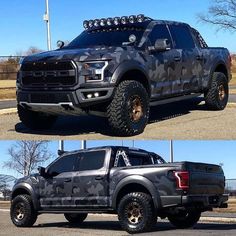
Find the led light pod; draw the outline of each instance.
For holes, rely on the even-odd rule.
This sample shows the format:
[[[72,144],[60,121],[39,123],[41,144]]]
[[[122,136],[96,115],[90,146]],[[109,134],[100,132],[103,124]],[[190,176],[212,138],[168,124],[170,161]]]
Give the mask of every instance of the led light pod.
[[[128,17],[124,16],[122,17],[121,18],[121,24],[125,24],[124,25],[128,23]]]
[[[83,23],[84,28],[87,30],[89,27],[89,21],[85,20]]]
[[[136,16],[135,15],[131,15],[130,17],[129,15],[129,22],[132,24],[136,22]]]
[[[113,18],[107,18],[107,25],[109,26],[113,25],[114,21],[113,22]]]
[[[115,25],[119,25],[120,23],[120,17],[115,17],[114,19],[114,23]]]
[[[99,27],[100,25],[100,20],[99,19],[95,19],[94,21],[94,25],[95,27]]]
[[[94,25],[94,21],[93,20],[89,20],[89,28],[92,28]]]
[[[108,21],[104,18],[103,17],[100,21],[100,24],[102,27],[106,25],[106,21]]]
[[[137,16],[137,20],[140,24],[141,23],[144,21],[145,17],[143,14],[141,14]]]

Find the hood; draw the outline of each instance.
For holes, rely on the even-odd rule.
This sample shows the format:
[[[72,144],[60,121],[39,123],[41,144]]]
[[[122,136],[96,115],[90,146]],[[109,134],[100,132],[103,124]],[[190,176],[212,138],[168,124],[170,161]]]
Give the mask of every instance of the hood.
[[[112,54],[120,53],[121,52],[125,50],[125,48],[121,47],[94,47],[96,48],[76,49],[60,49],[52,51],[44,52],[26,57],[23,62],[41,62],[39,61],[48,62],[58,60],[70,60],[79,61],[84,62],[82,61],[101,60],[111,60],[112,58]]]

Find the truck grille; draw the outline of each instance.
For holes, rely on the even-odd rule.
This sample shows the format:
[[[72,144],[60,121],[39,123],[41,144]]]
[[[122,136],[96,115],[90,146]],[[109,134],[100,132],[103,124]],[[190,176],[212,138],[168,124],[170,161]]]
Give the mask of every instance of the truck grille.
[[[64,86],[71,86],[75,84],[76,82],[76,69],[72,62],[73,61],[63,61],[61,62],[27,62],[23,64],[21,68],[22,78],[22,84],[26,86],[33,86],[42,87],[49,86],[54,87],[63,85]]]

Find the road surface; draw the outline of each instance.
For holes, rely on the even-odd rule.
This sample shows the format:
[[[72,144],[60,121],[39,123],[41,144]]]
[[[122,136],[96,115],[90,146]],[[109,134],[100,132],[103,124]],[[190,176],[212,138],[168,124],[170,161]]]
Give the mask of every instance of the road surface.
[[[201,103],[201,98],[182,102],[184,101],[155,107],[151,109],[150,119],[144,133],[134,137],[130,137],[130,139],[202,139],[236,139],[236,128],[235,124],[236,116],[236,104],[229,104],[227,108],[223,111],[208,111],[203,103]],[[60,117],[52,129],[39,132],[28,129],[19,121],[17,114],[10,114],[6,115],[0,115],[0,139],[57,139],[94,139],[117,139],[111,131],[105,118],[100,118],[91,116],[71,117],[73,116]]]
[[[4,212],[0,211],[0,235],[8,236],[12,235],[37,236],[43,236],[47,235],[54,236],[69,235],[84,236],[94,235],[92,236],[129,235],[121,229],[118,221],[116,216],[103,216],[97,215],[89,216],[86,220],[81,226],[75,225],[70,225],[65,219],[63,215],[40,215],[34,226],[30,228],[18,228],[14,226],[10,220],[9,213],[8,211]],[[225,235],[236,235],[236,224],[230,223],[214,223],[201,222],[195,225],[193,229],[178,230],[174,228],[171,224],[166,221],[162,220],[158,220],[158,222],[154,228],[152,232],[138,235],[157,236],[164,236],[173,235],[178,236],[189,235],[193,236],[208,235],[220,236]]]

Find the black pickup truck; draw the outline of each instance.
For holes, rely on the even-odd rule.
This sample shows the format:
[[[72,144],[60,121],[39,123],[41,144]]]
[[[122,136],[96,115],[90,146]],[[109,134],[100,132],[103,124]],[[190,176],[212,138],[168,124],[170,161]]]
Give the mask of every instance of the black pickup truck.
[[[46,168],[40,167],[39,173],[28,176],[18,180],[13,188],[11,203],[11,220],[17,227],[29,227],[35,223],[38,215],[44,213],[63,213],[69,222],[79,224],[83,222],[89,213],[110,213],[117,214],[122,228],[130,233],[135,233],[150,230],[157,221],[157,217],[166,218],[175,226],[179,228],[185,228],[193,226],[199,219],[202,212],[218,208],[227,207],[228,196],[224,194],[225,178],[221,167],[216,165],[188,162],[166,163],[159,155],[139,149],[124,147],[110,147],[109,146],[70,152],[66,152],[60,156]]]
[[[228,99],[228,83],[231,78],[230,68],[231,64],[231,56],[226,48],[209,48],[197,30],[184,23],[158,20],[154,20],[143,15],[137,16],[108,18],[92,20],[84,22],[85,31],[83,32],[67,46],[60,42],[60,48],[54,51],[46,52],[26,57],[23,61],[17,79],[17,97],[19,118],[25,125],[32,129],[48,129],[54,124],[58,115],[85,115],[90,114],[107,117],[110,125],[116,135],[129,136],[142,133],[149,119],[149,110],[150,106],[172,102],[194,97],[204,94],[207,108],[217,110],[225,109]]]

